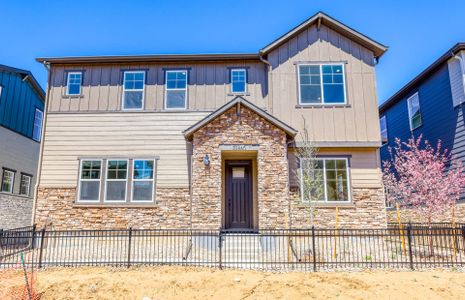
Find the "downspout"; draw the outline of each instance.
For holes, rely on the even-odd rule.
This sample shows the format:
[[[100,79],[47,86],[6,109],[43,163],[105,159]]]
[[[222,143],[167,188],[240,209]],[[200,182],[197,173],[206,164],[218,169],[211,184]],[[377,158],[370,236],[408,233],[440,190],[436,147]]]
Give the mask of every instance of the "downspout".
[[[460,64],[461,70],[462,82],[462,86],[464,94],[465,97],[465,62],[461,55],[455,54],[452,52],[451,54],[453,58],[458,59]]]
[[[268,97],[268,107],[267,109],[268,113],[273,114],[273,90],[272,85],[273,81],[272,74],[272,66],[270,62],[266,59],[263,57],[262,53],[260,53],[259,58],[266,66],[267,64],[267,71],[268,77],[267,83]]]
[[[32,225],[34,225],[36,216],[36,210],[38,195],[38,189],[40,184],[43,159],[44,140],[47,122],[48,113],[49,107],[49,103],[51,84],[51,76],[50,63],[46,61],[43,61],[43,66],[47,69],[48,75],[46,96],[44,106],[44,115],[42,127],[39,156],[37,172],[37,177],[35,186],[32,216]]]

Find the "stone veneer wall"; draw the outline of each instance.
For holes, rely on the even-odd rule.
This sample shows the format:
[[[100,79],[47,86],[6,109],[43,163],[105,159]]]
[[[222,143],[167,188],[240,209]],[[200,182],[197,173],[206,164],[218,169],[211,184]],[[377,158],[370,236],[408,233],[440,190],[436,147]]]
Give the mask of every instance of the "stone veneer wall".
[[[11,194],[4,193],[0,192],[0,229],[9,229],[21,227],[28,226],[32,224],[32,218],[33,200],[31,197],[27,197]]]
[[[416,222],[425,223],[428,221],[412,208],[401,208],[400,213],[401,211],[401,218],[402,222]],[[461,203],[456,206],[454,213],[455,222],[465,223],[465,203]],[[452,222],[451,215],[452,212],[449,209],[448,211],[434,215],[432,222]],[[397,211],[394,209],[387,209],[387,217],[389,223],[397,223]]]
[[[258,216],[259,228],[285,228],[288,209],[289,191],[288,187],[289,175],[287,156],[287,140],[285,132],[275,126],[245,107],[241,106],[239,117],[235,107],[230,109],[201,129],[194,133],[193,142],[193,164],[192,187],[193,193],[192,197],[193,223],[193,228],[204,228],[217,229],[222,226],[222,155],[219,145],[224,144],[260,145],[257,154],[257,168],[258,172],[257,187]],[[203,159],[207,153],[211,162],[209,166],[204,166]]]
[[[383,193],[383,189],[365,188],[352,188],[352,203],[339,205],[339,228],[385,228],[387,224],[386,212]],[[291,189],[291,226],[294,228],[311,228],[310,213],[310,206],[301,202],[299,190],[296,186]],[[314,225],[318,228],[334,228],[336,219],[335,206],[317,206],[314,210]]]
[[[98,207],[80,206],[74,205],[76,190],[75,188],[45,188],[41,187],[38,192],[37,204],[35,222],[40,227],[47,225],[47,228],[56,230],[65,229],[125,229],[131,227],[138,229],[151,228],[189,228],[190,220],[190,205],[189,188],[158,188],[156,191],[156,202],[152,207],[110,206],[102,205]]]

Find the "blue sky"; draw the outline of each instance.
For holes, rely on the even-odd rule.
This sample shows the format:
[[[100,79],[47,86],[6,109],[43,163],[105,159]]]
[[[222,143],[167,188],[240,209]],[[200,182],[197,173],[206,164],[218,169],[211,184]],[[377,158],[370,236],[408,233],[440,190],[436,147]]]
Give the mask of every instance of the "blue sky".
[[[121,55],[128,54],[183,53],[255,52],[293,27],[320,10],[389,47],[388,51],[381,59],[377,69],[377,82],[379,103],[385,100],[458,41],[465,41],[465,2],[458,0],[361,1],[335,0],[261,0],[209,1],[205,0],[101,1],[55,1],[23,0],[19,1],[3,1],[0,11],[2,30],[0,48],[0,63],[31,70],[42,85],[46,85],[46,70],[33,59],[39,56]]]

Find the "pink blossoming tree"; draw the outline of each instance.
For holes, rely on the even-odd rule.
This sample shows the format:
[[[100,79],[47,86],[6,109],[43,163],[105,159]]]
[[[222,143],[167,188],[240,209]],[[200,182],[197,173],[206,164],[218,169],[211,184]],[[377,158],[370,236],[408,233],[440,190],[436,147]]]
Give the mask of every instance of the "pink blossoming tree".
[[[387,192],[388,202],[392,204],[398,203],[402,206],[410,206],[417,210],[428,223],[430,227],[435,214],[441,214],[454,207],[465,189],[465,178],[464,167],[460,161],[454,159],[448,151],[442,150],[440,140],[436,148],[432,147],[426,139],[422,144],[422,135],[416,139],[412,138],[405,142],[401,142],[400,139],[396,139],[394,148],[389,148],[391,160],[383,162],[383,179]]]

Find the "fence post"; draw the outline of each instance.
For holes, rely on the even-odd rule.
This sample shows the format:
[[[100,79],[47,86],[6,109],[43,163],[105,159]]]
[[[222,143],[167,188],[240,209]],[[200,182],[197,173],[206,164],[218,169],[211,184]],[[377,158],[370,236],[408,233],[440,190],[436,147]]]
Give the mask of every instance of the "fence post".
[[[219,233],[219,268],[220,270],[224,269],[222,267],[222,240],[223,242],[222,235],[222,231],[220,228]]]
[[[31,241],[31,249],[34,249],[36,234],[36,224],[34,224],[32,228]]]
[[[127,264],[127,268],[131,267],[130,266],[131,249],[132,232],[132,227],[129,228],[128,243],[128,251]]]
[[[313,224],[312,229],[312,244],[313,262],[313,270],[315,273],[317,269],[316,258],[316,251],[315,232],[315,228]]]
[[[46,230],[45,226],[44,226],[41,232],[41,238],[39,254],[39,259],[38,268],[41,268],[42,266],[42,259],[44,243],[45,236]]]
[[[409,253],[409,257],[410,267],[413,271],[414,269],[413,260],[412,243],[411,225],[410,222],[407,226],[408,243]]]

